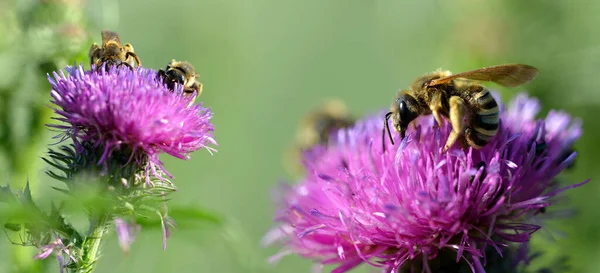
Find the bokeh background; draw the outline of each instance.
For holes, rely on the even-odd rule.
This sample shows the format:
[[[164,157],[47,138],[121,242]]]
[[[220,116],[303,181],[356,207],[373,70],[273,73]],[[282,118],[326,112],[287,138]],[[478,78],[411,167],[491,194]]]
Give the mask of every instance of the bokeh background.
[[[189,162],[163,157],[180,191],[174,195],[170,205],[195,207],[222,217],[224,225],[182,225],[173,233],[166,251],[162,250],[160,230],[150,228],[143,230],[128,255],[123,255],[113,234],[105,243],[97,272],[311,272],[311,263],[292,255],[273,266],[265,262],[279,247],[262,248],[260,238],[272,225],[273,205],[271,192],[280,183],[293,183],[295,177],[286,169],[284,157],[293,141],[298,123],[303,116],[326,98],[336,97],[345,101],[354,115],[361,116],[388,107],[399,88],[405,88],[413,78],[441,67],[457,72],[502,63],[526,63],[540,68],[539,77],[532,83],[514,90],[497,88],[505,99],[524,89],[541,100],[544,109],[561,108],[584,120],[584,135],[576,145],[579,155],[575,168],[561,176],[565,185],[591,178],[590,184],[567,192],[568,199],[559,205],[577,209],[573,217],[550,222],[534,236],[534,250],[543,250],[548,261],[565,254],[569,255],[570,272],[598,272],[600,264],[600,171],[596,165],[600,159],[600,131],[598,120],[600,101],[600,1],[456,0],[452,1],[326,0],[285,1],[279,0],[184,0],[170,1],[148,0],[72,0],[22,1],[0,0],[0,85],[2,97],[2,128],[14,127],[11,145],[5,145],[0,162],[0,184],[23,185],[28,178],[37,197],[43,200],[51,192],[41,159],[53,134],[43,127],[50,116],[45,73],[77,60],[84,60],[91,41],[100,43],[100,28],[116,30],[124,42],[132,42],[145,67],[162,68],[173,58],[190,61],[198,70],[205,89],[200,99],[214,111],[215,136],[219,144],[219,152],[213,156],[204,151],[195,152]],[[0,272],[9,272],[12,257],[20,251],[0,236]],[[51,8],[30,10],[31,5],[60,3],[72,6],[67,12]],[[47,272],[58,272],[53,260]],[[355,272],[373,272],[363,266]],[[34,29],[23,36],[23,29]]]

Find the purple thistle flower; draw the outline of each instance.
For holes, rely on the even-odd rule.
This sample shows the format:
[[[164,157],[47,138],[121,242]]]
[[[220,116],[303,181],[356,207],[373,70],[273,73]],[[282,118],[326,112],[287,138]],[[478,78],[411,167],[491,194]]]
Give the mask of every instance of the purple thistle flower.
[[[405,139],[401,141],[396,133],[396,146],[386,145],[386,153],[381,152],[382,115],[371,116],[360,121],[352,128],[341,130],[332,136],[333,141],[328,147],[318,146],[305,153],[304,160],[307,175],[299,184],[287,187],[279,196],[281,209],[274,219],[282,224],[270,231],[264,238],[264,243],[269,244],[278,239],[286,239],[286,247],[276,258],[293,252],[322,263],[339,265],[332,272],[345,272],[363,263],[382,268],[389,272],[420,269],[426,272],[434,272],[428,262],[450,250],[455,263],[466,263],[472,272],[485,272],[486,248],[492,247],[498,254],[510,242],[525,244],[540,226],[528,222],[534,215],[551,204],[551,198],[565,189],[578,186],[588,181],[561,189],[556,188],[553,178],[574,161],[576,153],[571,151],[573,143],[581,136],[581,122],[562,112],[551,111],[545,120],[534,120],[539,108],[538,101],[519,94],[508,110],[501,109],[501,121],[498,133],[489,144],[479,150],[453,148],[443,155],[442,150],[452,126],[447,122],[438,129],[433,129],[434,121],[433,116],[424,116],[417,119],[417,130],[410,128]]]
[[[52,102],[56,105],[55,110],[61,117],[55,119],[67,123],[48,125],[65,132],[66,136],[73,138],[75,143],[90,142],[104,150],[98,164],[105,164],[113,152],[122,149],[130,152],[131,156],[130,160],[135,160],[141,167],[145,167],[146,173],[158,176],[157,169],[169,175],[159,159],[159,154],[163,152],[182,159],[188,159],[190,153],[205,147],[211,154],[215,149],[207,145],[217,145],[212,136],[213,126],[210,122],[212,115],[210,110],[199,105],[190,105],[190,98],[182,97],[182,87],[178,86],[174,93],[156,79],[157,73],[151,69],[141,68],[133,70],[124,68],[98,72],[84,71],[82,66],[66,67],[68,75],[60,71],[60,75],[55,72],[48,79],[52,87]]]

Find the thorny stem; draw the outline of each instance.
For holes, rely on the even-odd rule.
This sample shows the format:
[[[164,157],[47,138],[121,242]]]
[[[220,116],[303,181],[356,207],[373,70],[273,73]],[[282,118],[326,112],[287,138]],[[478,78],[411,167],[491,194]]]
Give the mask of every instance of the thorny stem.
[[[78,262],[77,267],[74,272],[79,273],[89,273],[93,272],[96,266],[96,263],[99,257],[101,244],[104,237],[108,231],[108,227],[109,215],[105,214],[100,216],[96,222],[92,224],[93,226],[89,235],[85,239],[82,245],[82,257]]]

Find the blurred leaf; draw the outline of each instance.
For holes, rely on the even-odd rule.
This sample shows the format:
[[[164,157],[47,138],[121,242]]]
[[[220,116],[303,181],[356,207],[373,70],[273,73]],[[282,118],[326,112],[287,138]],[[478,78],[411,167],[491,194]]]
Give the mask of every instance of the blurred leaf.
[[[186,229],[197,227],[199,225],[211,225],[220,226],[224,223],[222,217],[215,213],[196,207],[186,207],[169,205],[168,216],[174,219],[177,224],[177,228]],[[161,219],[157,216],[155,217],[137,217],[135,222],[146,228],[162,228]]]

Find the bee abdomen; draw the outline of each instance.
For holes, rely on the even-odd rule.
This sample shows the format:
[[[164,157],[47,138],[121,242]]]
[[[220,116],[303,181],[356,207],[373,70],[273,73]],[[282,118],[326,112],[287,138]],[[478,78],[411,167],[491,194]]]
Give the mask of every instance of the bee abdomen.
[[[474,114],[470,126],[467,130],[465,136],[469,145],[475,148],[480,148],[487,144],[497,132],[499,124],[499,110],[497,102],[488,90],[484,89],[473,97],[478,109]]]

